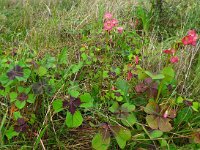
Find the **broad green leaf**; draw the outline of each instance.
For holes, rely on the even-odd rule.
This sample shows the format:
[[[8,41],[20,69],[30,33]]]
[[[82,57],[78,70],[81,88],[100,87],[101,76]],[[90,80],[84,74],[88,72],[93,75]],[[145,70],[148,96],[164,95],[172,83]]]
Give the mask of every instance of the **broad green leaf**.
[[[163,134],[163,132],[159,130],[155,130],[150,133],[150,137],[153,139],[154,138],[158,138],[162,136]]]
[[[116,83],[116,87],[121,90],[124,94],[124,96],[127,96],[129,88],[128,82],[127,81],[122,79],[118,79]]]
[[[116,112],[119,107],[119,106],[118,102],[114,102],[110,108],[109,106],[109,111],[113,112],[112,113]]]
[[[89,57],[85,54],[87,53],[82,53],[81,56],[84,61],[88,59],[86,58]]]
[[[157,118],[158,122],[158,125],[160,130],[164,132],[168,132],[172,130],[172,127],[169,121],[170,121],[170,119],[161,117],[159,117]]]
[[[158,118],[156,116],[152,115],[147,115],[146,118],[147,123],[150,127],[150,128],[154,129],[158,129]]]
[[[166,77],[162,74],[156,74],[158,75],[153,75],[152,78],[153,80],[157,80],[164,79]]]
[[[159,105],[156,103],[152,101],[153,102],[149,102],[144,109],[144,111],[148,114],[158,114],[160,111]]]
[[[16,77],[18,81],[25,81],[30,77],[31,71],[31,70],[27,68],[28,69],[23,69],[23,77],[17,77],[19,76]]]
[[[150,72],[148,71],[144,71],[149,77],[153,78],[154,75]]]
[[[21,86],[18,86],[17,89],[19,93],[21,93],[25,91],[25,88]]]
[[[79,92],[75,90],[70,90],[68,91],[69,93],[72,97],[77,98],[79,96]]]
[[[139,70],[138,73],[138,79],[140,80],[144,80],[147,76],[142,70]]]
[[[132,113],[130,113],[127,115],[122,116],[121,120],[124,125],[129,127],[135,124],[137,120],[134,114]]]
[[[163,68],[162,72],[165,76],[165,79],[163,79],[167,82],[170,82],[174,79],[175,75],[175,73],[172,67],[173,66],[169,66],[164,68]]]
[[[76,111],[73,115],[68,111],[67,110],[66,121],[65,122],[68,127],[70,128],[74,128],[78,127],[82,124],[83,120],[82,116],[80,112],[81,111]]]
[[[37,71],[37,72],[40,77],[46,75],[47,73],[47,69],[45,67],[41,66],[40,66]]]
[[[54,101],[53,102],[52,106],[53,104],[53,108],[55,112],[59,112],[63,110],[63,101],[60,99],[58,99]]]
[[[72,73],[76,73],[82,68],[83,64],[83,62],[79,62],[78,64],[72,66]]]
[[[25,104],[26,106],[26,101],[21,101],[17,100],[16,102],[15,100],[15,106],[20,109],[24,108]]]
[[[112,127],[111,130],[114,134],[116,140],[118,144],[121,149],[125,148],[126,144],[127,141],[131,139],[131,134],[130,130],[127,129],[123,127],[117,126],[116,127]]]
[[[10,102],[14,102],[17,98],[17,93],[15,92],[11,92],[10,95]]]
[[[30,103],[34,103],[35,102],[35,98],[34,94],[29,94],[28,97],[27,102]]]
[[[199,102],[193,102],[192,107],[194,111],[198,111],[199,107]]]
[[[18,118],[22,118],[22,116],[20,112],[18,111],[17,111],[13,113],[14,119],[17,120]]]
[[[183,103],[183,98],[180,96],[179,96],[176,101],[178,103]]]
[[[80,107],[89,108],[93,106],[93,99],[89,93],[84,93],[84,94],[80,96],[80,99],[82,103],[80,106]]]
[[[15,130],[14,132],[14,127],[12,126],[8,129],[10,130],[6,130],[5,134],[9,140],[13,138],[14,136],[18,136],[19,132],[18,134]]]
[[[127,112],[131,112],[135,110],[135,105],[129,103],[125,103],[121,106],[123,110]]]
[[[7,75],[6,74],[2,74],[0,77],[0,83],[2,83],[2,85],[5,85],[10,81]]]
[[[92,147],[96,150],[107,150],[110,144],[110,137],[106,138],[103,138],[101,134],[99,133],[97,133],[92,140]]]
[[[108,72],[109,71],[103,71],[103,78],[108,78],[109,77]]]

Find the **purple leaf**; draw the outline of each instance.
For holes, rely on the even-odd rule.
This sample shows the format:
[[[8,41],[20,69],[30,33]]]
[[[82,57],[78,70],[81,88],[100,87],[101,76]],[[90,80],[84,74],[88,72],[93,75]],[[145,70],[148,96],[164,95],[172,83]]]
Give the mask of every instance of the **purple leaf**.
[[[18,100],[23,101],[27,100],[28,99],[28,95],[24,93],[20,93],[17,97]]]
[[[69,104],[69,112],[71,112],[72,116],[74,114],[78,106],[80,106],[81,103],[80,98],[78,98],[70,97],[70,100],[68,106]]]
[[[25,132],[27,130],[28,126],[24,119],[23,118],[19,118],[17,121],[17,125],[14,126],[14,130],[17,132]]]
[[[17,65],[18,66],[16,66],[11,70],[8,72],[7,71],[7,76],[8,76],[10,80],[14,80],[17,76],[20,77],[24,76],[23,75],[23,68]]]

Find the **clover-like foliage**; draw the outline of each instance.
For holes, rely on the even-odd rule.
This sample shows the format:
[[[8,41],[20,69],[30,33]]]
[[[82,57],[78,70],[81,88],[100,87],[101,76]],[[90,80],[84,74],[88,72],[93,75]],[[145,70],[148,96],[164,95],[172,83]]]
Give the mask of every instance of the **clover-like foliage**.
[[[148,115],[146,116],[146,120],[147,122],[150,127],[150,128],[155,129],[159,129],[164,132],[168,132],[168,131],[172,130],[172,127],[170,123],[171,119],[175,118],[176,116],[176,112],[175,110],[170,108],[166,106],[164,106],[160,107],[157,103],[153,102],[149,102],[145,108],[144,110]]]
[[[99,150],[104,150],[108,149],[108,148],[110,144],[111,139],[111,135],[115,135],[114,136],[120,148],[122,149],[126,146],[126,142],[131,138],[131,131],[126,128],[122,126],[116,125],[111,125],[107,123],[102,123],[99,129],[99,131],[94,137],[92,141],[92,145],[94,149]]]
[[[51,85],[48,84],[46,80],[41,80],[37,82],[32,85],[32,90],[34,94],[39,94],[37,95],[41,94],[44,94],[46,91],[47,94],[51,94],[53,90]]]
[[[11,80],[13,80],[17,77],[23,77],[23,68],[17,65],[18,66],[16,66],[11,70],[8,72],[7,73],[8,78]]]
[[[25,120],[23,119],[25,118],[18,118],[17,120],[17,124],[14,126],[14,130],[17,132],[25,132],[27,130],[28,126]]]
[[[150,98],[155,98],[157,96],[158,90],[158,83],[153,81],[152,78],[146,78],[143,82],[138,84],[138,85],[135,86],[135,90],[136,92],[141,94],[142,93],[146,92],[147,96]]]
[[[112,113],[113,111],[113,115],[114,113],[116,117],[121,120],[122,123],[126,126],[131,126],[136,122],[136,118],[134,114],[133,113],[134,109],[135,111],[135,105],[134,105],[127,103],[122,104],[124,105],[119,106],[119,105],[116,101],[109,109]]]

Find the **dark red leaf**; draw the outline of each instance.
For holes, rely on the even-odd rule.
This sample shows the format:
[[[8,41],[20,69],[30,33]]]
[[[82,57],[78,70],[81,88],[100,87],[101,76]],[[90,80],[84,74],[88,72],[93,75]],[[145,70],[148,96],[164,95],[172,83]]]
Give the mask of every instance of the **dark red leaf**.
[[[23,75],[23,68],[17,65],[18,66],[16,66],[11,70],[8,72],[7,71],[7,76],[8,76],[10,80],[14,80],[17,76],[20,77],[24,76]]]
[[[73,115],[75,112],[77,108],[78,107],[79,107],[81,103],[80,98],[78,98],[70,97],[70,100],[68,104],[69,106],[69,112]]]
[[[146,91],[148,87],[149,86],[144,85],[146,84],[141,83],[137,85],[136,84],[135,89],[137,93],[142,93]]]
[[[28,95],[24,93],[20,93],[17,97],[18,100],[23,101],[27,100],[28,99]]]

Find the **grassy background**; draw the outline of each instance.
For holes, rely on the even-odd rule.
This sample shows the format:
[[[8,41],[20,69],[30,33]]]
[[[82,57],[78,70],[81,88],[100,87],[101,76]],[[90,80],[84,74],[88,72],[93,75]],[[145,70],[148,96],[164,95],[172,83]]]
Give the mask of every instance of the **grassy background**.
[[[174,40],[179,39],[184,36],[189,29],[196,29],[200,34],[200,15],[199,11],[200,1],[196,0],[185,1],[179,0],[175,1],[171,0],[165,0],[161,9],[153,5],[154,1],[138,0],[51,0],[0,0],[0,51],[8,55],[13,48],[17,48],[22,56],[26,56],[30,49],[37,54],[36,60],[39,60],[47,53],[54,55],[58,54],[64,46],[68,46],[68,65],[76,62],[76,54],[84,44],[92,44],[101,40],[101,36],[98,36],[101,31],[103,14],[108,11],[113,13],[126,28],[124,29],[131,32],[134,28],[133,25],[136,18],[141,21],[137,29],[141,34],[144,39],[148,39],[150,42],[141,48],[143,58],[141,63],[145,69],[149,69],[157,72],[162,69],[162,50],[169,48]],[[181,60],[177,68],[178,72],[177,75],[178,83],[184,85],[184,90],[180,90],[180,94],[196,100],[200,100],[200,54],[199,56],[200,43],[198,42],[197,46],[189,49],[185,46],[185,50],[180,53]],[[52,131],[52,125],[48,125],[48,137],[47,141],[42,141],[49,147],[56,149],[90,149],[90,144],[93,133],[93,131],[83,129],[83,131],[77,133],[75,129],[69,132],[59,121],[64,119],[58,117],[53,120],[55,128],[59,131],[56,133]],[[24,145],[24,149],[31,148],[34,138],[29,141],[22,137],[21,141],[9,143],[1,145],[0,149],[17,149],[19,145]],[[2,120],[4,115],[7,110],[8,103],[5,101],[0,101],[0,120]],[[189,123],[191,128],[199,128],[199,116],[194,114],[194,119]],[[44,104],[43,112],[39,119],[42,122],[48,109],[49,102],[44,100]],[[95,42],[89,42],[82,41],[82,34],[90,37]],[[190,55],[184,52],[188,50],[191,51]],[[47,116],[49,120],[52,116]]]

